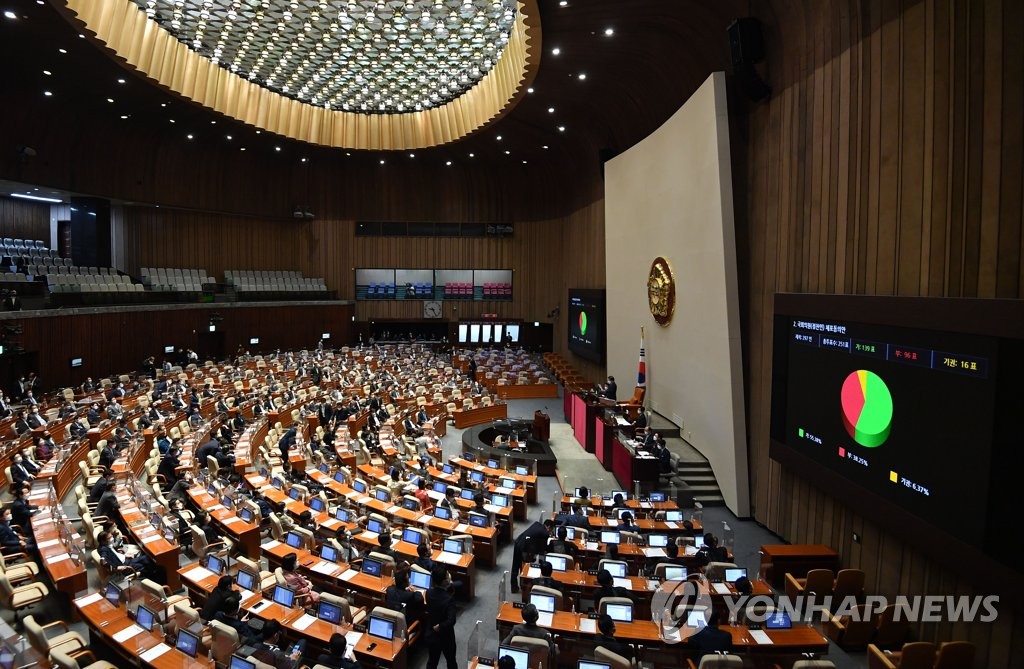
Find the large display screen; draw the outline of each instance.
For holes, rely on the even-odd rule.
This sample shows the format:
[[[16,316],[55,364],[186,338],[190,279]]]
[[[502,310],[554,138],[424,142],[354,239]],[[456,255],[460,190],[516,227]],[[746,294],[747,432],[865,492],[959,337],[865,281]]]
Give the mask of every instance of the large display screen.
[[[1008,446],[1006,412],[1020,405],[1018,384],[1006,379],[1021,374],[1022,341],[982,331],[953,331],[963,326],[949,321],[950,329],[912,327],[920,323],[912,309],[905,317],[906,325],[899,324],[899,306],[875,323],[863,308],[847,316],[839,309],[776,312],[772,407],[772,457],[788,464],[811,463],[811,478],[823,468],[871,495],[845,501],[882,524],[894,519],[886,511],[920,519],[937,530],[1002,561],[999,533],[1008,529],[1001,499],[1010,484],[1001,460]],[[943,319],[935,314],[923,320],[932,324]],[[837,488],[829,492],[843,498],[844,490]],[[836,301],[856,299],[835,296]]]
[[[606,302],[605,291],[597,290],[570,289],[568,295],[568,348],[579,356],[598,363],[603,363],[605,359],[605,330],[606,326],[605,307]]]

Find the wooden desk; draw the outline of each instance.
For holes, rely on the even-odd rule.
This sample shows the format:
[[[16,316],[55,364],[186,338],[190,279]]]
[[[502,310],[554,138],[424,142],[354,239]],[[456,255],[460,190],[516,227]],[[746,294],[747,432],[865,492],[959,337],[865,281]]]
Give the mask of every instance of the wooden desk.
[[[124,489],[118,495],[121,517],[134,541],[166,574],[166,583],[174,592],[180,588],[177,571],[179,564],[179,556],[180,550],[178,545],[167,541],[157,528],[153,526]]]
[[[470,461],[461,457],[454,456],[449,458],[449,463],[457,467],[470,471],[478,471],[483,473],[485,479],[494,480],[502,478],[511,478],[524,485],[527,493],[527,503],[532,504],[537,504],[537,482],[538,478],[536,474],[529,474],[523,475],[502,469],[492,468],[480,463]]]
[[[32,518],[31,526],[34,538],[41,557],[42,566],[58,591],[67,597],[67,602],[88,587],[86,565],[69,557],[75,553],[61,540],[57,522],[52,516],[48,507],[43,509]],[[70,535],[70,540],[81,545],[83,539],[75,532]],[[34,503],[30,497],[29,502]]]
[[[634,514],[637,518],[646,511],[651,516],[656,511],[679,510],[677,504],[673,499],[662,502],[651,502],[646,498],[641,497],[640,499],[631,498],[625,501],[625,506],[638,512]],[[600,496],[591,496],[585,503],[600,514],[602,509],[611,509],[614,502],[610,499],[604,499]],[[561,501],[562,510],[568,512],[573,503],[578,503],[575,496],[563,495]],[[695,527],[700,527],[699,521]]]
[[[260,529],[258,525],[245,522],[232,511],[224,507],[219,500],[209,494],[207,490],[200,486],[194,486],[187,491],[193,503],[200,509],[207,512],[218,524],[235,542],[245,555],[253,559],[259,559]]]
[[[267,559],[272,568],[279,566],[284,557],[293,552],[297,555],[298,571],[320,589],[343,596],[348,590],[354,593],[359,605],[371,608],[377,605],[384,605],[385,590],[395,582],[391,576],[375,577],[359,572],[346,563],[329,563],[302,549],[296,549],[276,541],[268,541],[261,546],[262,553]]]
[[[641,490],[648,491],[657,488],[660,474],[660,463],[657,458],[638,456],[634,450],[621,442],[617,435],[611,442],[612,456],[612,472],[622,487],[632,491],[634,481],[639,481]]]
[[[475,554],[464,553],[458,556],[458,560],[451,562],[439,559],[443,551],[432,548],[431,557],[435,562],[443,562],[452,574],[452,581],[463,581],[463,595],[471,601],[475,596]],[[412,562],[418,557],[417,546],[399,539],[392,544],[392,549],[406,560]],[[365,549],[374,550],[380,547],[376,536],[371,533],[362,532],[353,537],[353,540]]]
[[[558,386],[552,383],[533,383],[529,384],[521,384],[511,385],[495,384],[497,395],[500,399],[523,399],[546,398],[557,398],[558,394]]]
[[[797,578],[804,578],[809,570],[821,568],[837,571],[840,563],[838,553],[830,547],[819,544],[773,544],[761,546],[761,576],[778,589],[783,589],[786,573],[791,573]]]
[[[507,412],[508,406],[504,403],[500,403],[489,406],[482,406],[467,410],[461,409],[456,409],[453,413],[456,428],[461,429],[502,419],[507,418]]]

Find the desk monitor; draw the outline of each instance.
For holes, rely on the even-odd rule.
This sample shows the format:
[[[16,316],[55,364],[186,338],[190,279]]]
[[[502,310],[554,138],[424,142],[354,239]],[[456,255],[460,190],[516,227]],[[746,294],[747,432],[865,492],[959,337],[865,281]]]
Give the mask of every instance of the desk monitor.
[[[394,621],[372,615],[370,615],[367,630],[370,635],[387,640],[392,640],[394,637]]]
[[[318,605],[318,610],[317,617],[327,622],[337,625],[341,624],[342,616],[342,609],[339,605],[331,603],[321,599]]]
[[[669,566],[664,569],[664,578],[668,581],[685,581],[688,574],[687,568],[680,566]]]
[[[578,498],[582,498],[584,497],[588,498],[589,500],[589,490],[586,496],[583,495],[583,488],[577,487],[574,491],[574,497]]]
[[[165,346],[164,349],[164,353],[174,353],[175,351],[175,346],[171,345],[173,346]]]
[[[419,545],[421,538],[421,533],[415,529],[411,528],[404,528],[402,534],[402,540],[409,543]]]
[[[765,622],[765,629],[791,629],[792,625],[790,616],[787,612],[778,611],[768,617]]]
[[[200,640],[198,636],[184,629],[179,629],[177,635],[175,644],[175,648],[193,658],[196,658]]]
[[[517,482],[513,479],[505,478],[500,479],[500,486],[504,488],[511,489],[515,489]]]
[[[309,508],[318,513],[324,511],[324,502],[322,498],[318,497],[312,497],[309,501]]]
[[[647,536],[647,543],[649,547],[657,547],[662,548],[668,546],[668,536],[659,534],[653,534]]]
[[[259,475],[265,479],[269,476],[269,470],[265,467],[261,467],[259,470]]]
[[[293,487],[289,491],[288,496],[293,500],[297,501],[301,499],[302,493],[298,489]]]
[[[506,646],[499,646],[498,658],[508,656],[513,659],[516,669],[524,668],[529,669],[530,665],[529,660],[530,655],[529,651],[517,648]]]
[[[585,660],[579,660],[578,663],[577,669],[612,669],[611,665],[607,663],[603,663],[595,661]]]
[[[352,488],[356,491],[360,493],[365,493],[366,489],[366,485],[364,481],[357,479],[352,482]]]
[[[491,499],[491,503],[495,506],[501,507],[505,507],[509,506],[509,499],[507,495],[492,494]]]
[[[409,572],[410,584],[411,586],[419,589],[426,590],[430,589],[431,578],[431,574],[413,569]]]
[[[615,512],[616,518],[620,520],[620,522],[625,514],[629,514],[631,518],[635,519],[635,513],[630,509],[617,509]]]
[[[217,486],[212,482],[208,485],[207,489],[207,493],[212,496],[216,497],[217,493]]]
[[[224,563],[223,559],[214,555],[208,555],[206,561],[206,568],[210,571],[216,574],[219,574],[223,571]]]
[[[567,567],[567,561],[565,557],[558,556],[558,555],[549,554],[545,556],[544,560],[552,565],[552,571],[565,572]]]
[[[286,536],[286,544],[291,547],[296,549],[301,548],[303,542],[301,536],[294,532],[288,532]]]
[[[705,616],[704,611],[700,610],[690,610],[687,616],[687,626],[694,628],[703,628],[707,623]]]
[[[624,578],[627,576],[627,565],[625,562],[613,561],[604,561],[603,566],[613,577]]]
[[[278,490],[281,490],[283,487],[283,483],[281,479],[276,476],[271,479],[271,485]]]
[[[489,459],[487,463],[488,468],[496,469],[500,468],[500,464],[498,460],[493,459]]]
[[[744,568],[726,568],[724,571],[725,576],[724,580],[727,582],[733,583],[742,578],[747,578],[747,570]]]
[[[483,514],[472,511],[468,513],[469,524],[474,527],[485,528],[489,526],[489,520],[486,514]]]
[[[530,599],[530,603],[534,604],[539,611],[547,613],[555,613],[555,596],[531,592]]]
[[[373,559],[367,558],[363,560],[362,569],[362,573],[375,577],[381,577],[383,566],[383,562]]]
[[[337,550],[335,547],[328,544],[324,544],[321,546],[320,557],[324,560],[330,562],[335,562],[337,559]]]
[[[445,552],[460,555],[463,553],[464,544],[461,540],[453,539],[445,539],[443,543],[443,552]]]
[[[704,547],[705,545],[704,539],[704,535],[694,535],[694,543],[695,547],[699,549]]]
[[[451,520],[451,513],[449,509],[440,506],[436,506],[434,511],[434,515],[438,518],[444,520]]]
[[[475,491],[471,489],[467,488],[461,491],[460,496],[463,500],[464,499],[472,501],[475,495]]]
[[[525,466],[521,465],[517,465],[515,468],[515,473],[519,475],[525,476],[529,475],[529,468]]]
[[[119,606],[122,592],[122,589],[113,582],[108,582],[104,595],[108,602],[116,607]]]
[[[617,531],[611,531],[605,530],[601,531],[600,542],[606,544],[620,544],[620,533]]]
[[[454,470],[452,465],[447,463],[443,465],[442,470],[445,474],[453,474]]]
[[[328,474],[329,470],[329,468],[327,464],[326,463],[322,463],[318,468],[320,472],[324,474]]]
[[[632,604],[608,604],[606,607],[606,613],[616,622],[630,623],[633,619],[633,608]]]
[[[340,483],[344,484],[345,480],[345,476],[343,472],[339,471],[337,472],[336,472],[334,476],[334,480],[338,483]]]
[[[15,663],[15,653],[10,650],[6,647],[0,647],[0,669],[14,669]],[[0,346],[0,353],[2,353],[2,346]]]
[[[473,482],[478,483],[482,482],[484,480],[484,476],[482,472],[476,471],[470,472],[470,477]]]
[[[390,501],[390,495],[388,491],[381,489],[377,489],[374,496],[377,500],[382,502],[386,502]]]
[[[616,495],[620,495],[624,501],[629,500],[630,496],[628,491],[624,490],[614,490],[610,494],[613,501]]]
[[[373,533],[380,534],[384,532],[385,528],[384,524],[380,520],[370,518],[367,522],[367,530]]]
[[[434,492],[439,492],[437,493],[445,494],[448,486],[445,482],[439,481],[435,481],[433,484],[433,488]]]
[[[683,522],[683,512],[678,510],[673,511],[665,511],[665,522]]]
[[[566,527],[566,538],[570,540],[575,540],[576,536],[576,528],[570,527]]]
[[[349,518],[349,512],[345,509],[340,508],[336,510],[335,518],[342,522],[348,522]]]
[[[257,575],[251,571],[245,570],[239,570],[236,575],[236,582],[239,588],[252,592],[259,590],[257,583]]]
[[[667,498],[666,493],[657,491],[652,491],[649,496],[650,502],[654,503],[659,502],[665,502]]]
[[[136,611],[135,623],[147,632],[152,631],[154,623],[156,619],[154,612],[143,605],[139,605]]]
[[[239,655],[235,654],[231,658],[228,669],[256,669],[255,664],[247,660]]]
[[[293,608],[295,597],[295,591],[285,586],[276,585],[273,593],[272,600],[276,603],[287,608]]]
[[[234,502],[231,497],[227,495],[223,495],[221,498],[221,504],[227,509],[232,509],[234,505]]]
[[[242,507],[238,513],[239,517],[246,523],[252,523],[253,519],[253,515],[252,510],[246,507]]]
[[[419,509],[419,504],[418,500],[409,498],[403,498],[401,505],[404,509],[412,511]]]

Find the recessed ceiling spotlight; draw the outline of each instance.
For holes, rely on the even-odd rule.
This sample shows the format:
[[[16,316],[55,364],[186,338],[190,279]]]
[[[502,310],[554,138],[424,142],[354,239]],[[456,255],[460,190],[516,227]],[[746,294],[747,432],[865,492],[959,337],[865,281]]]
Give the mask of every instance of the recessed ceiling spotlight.
[[[127,119],[130,117],[127,115],[121,115],[120,118],[123,119]]]
[[[560,0],[559,5],[562,7],[566,7],[568,4],[568,0]]]
[[[501,141],[502,139],[502,135],[497,135],[496,138],[497,141]]]
[[[529,94],[533,94],[535,89],[533,87],[529,87],[527,90],[528,95]]]
[[[108,103],[114,103],[114,99],[112,98],[108,98],[106,99]]]
[[[4,17],[8,19],[17,19],[17,15],[14,12],[10,10],[6,10],[4,13]]]
[[[607,27],[604,32],[605,36],[613,36],[615,31],[614,32],[614,28],[610,27]]]
[[[555,108],[553,107],[549,107],[548,110],[549,113],[553,113],[555,112]]]
[[[409,156],[409,158],[415,158],[415,153],[410,153]]]
[[[276,152],[280,152],[281,151],[281,147],[280,146],[276,146],[274,147]]]
[[[241,146],[240,151],[246,151],[246,147],[242,147]]]
[[[506,150],[505,153],[506,155],[510,155],[510,151],[508,150]]]
[[[528,161],[524,160],[523,159],[522,164],[527,164],[527,162]]]
[[[446,166],[450,166],[452,165],[452,161],[448,160],[450,161],[446,161]]]
[[[45,96],[49,97],[52,96],[52,92],[50,91],[44,91],[44,96]]]
[[[86,36],[83,34],[79,33],[78,36],[79,38],[83,38]]]
[[[541,147],[545,150],[548,150],[549,148],[549,146],[548,145],[544,145]]]
[[[256,134],[258,135],[261,134],[261,130],[256,130],[255,133]]]
[[[302,163],[306,163],[308,160],[308,158],[304,157],[302,157],[301,160]]]
[[[560,55],[561,51],[559,47],[556,47],[551,50],[552,55],[556,56]]]
[[[126,80],[122,78],[117,79],[117,83],[121,84],[125,84],[126,82]]]
[[[187,137],[188,140],[192,140],[194,137],[194,135],[192,134],[188,134]]]
[[[384,165],[385,164],[385,160],[383,159],[382,158],[379,162],[380,165]]]
[[[169,122],[173,124],[177,122],[176,121],[175,119],[169,119]]]
[[[215,124],[218,122],[215,120],[211,120],[210,124]]]
[[[230,141],[231,139],[232,141],[232,135],[226,135],[226,139]]]
[[[51,71],[47,70],[43,70],[44,75],[50,76],[52,75]]]
[[[564,132],[565,130],[565,126],[558,126],[559,133],[560,132]]]
[[[474,158],[475,157],[475,153],[470,153],[468,154],[470,158]]]
[[[168,105],[165,103],[161,103],[161,108],[164,108]]]
[[[582,81],[585,80],[586,80],[587,76],[586,73],[581,73],[578,75],[578,79]]]
[[[58,48],[58,52],[62,54],[66,54],[68,53],[66,49],[62,48]]]

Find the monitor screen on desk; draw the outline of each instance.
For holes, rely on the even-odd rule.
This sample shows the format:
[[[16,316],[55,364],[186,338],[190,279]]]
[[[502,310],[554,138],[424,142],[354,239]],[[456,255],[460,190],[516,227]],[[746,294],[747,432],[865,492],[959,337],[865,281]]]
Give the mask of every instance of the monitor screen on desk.
[[[238,586],[242,589],[252,592],[256,591],[258,589],[256,583],[256,574],[250,571],[244,570],[240,570],[236,575],[236,581]]]
[[[460,496],[462,499],[469,500],[473,500],[475,495],[475,491],[471,489],[467,488],[461,491]]]
[[[318,605],[318,618],[330,623],[337,625],[341,624],[342,616],[342,610],[340,606],[321,599]]]
[[[468,516],[470,525],[475,527],[484,528],[489,527],[489,520],[487,515],[475,512],[469,512]]]
[[[380,577],[382,573],[383,564],[381,561],[367,558],[363,560],[362,573],[375,577]]]
[[[253,514],[250,508],[242,507],[238,513],[239,517],[246,523],[252,523],[253,519]]]
[[[414,569],[409,572],[410,583],[413,587],[425,590],[430,589],[431,578],[431,574]]]
[[[404,528],[402,535],[402,540],[409,543],[419,545],[421,537],[421,533],[417,530],[413,528]]]
[[[570,527],[566,527],[566,535],[567,539],[572,540],[576,540],[576,528]]]
[[[608,531],[606,530],[601,532],[600,539],[601,543],[608,544],[620,544],[620,536],[619,532],[615,531]]]
[[[309,506],[313,511],[320,512],[324,511],[324,502],[321,498],[317,497],[312,497],[309,502]]]
[[[615,512],[617,518],[621,521],[625,514],[629,514],[631,518],[635,518],[635,513],[630,509],[617,509]]]
[[[220,574],[223,570],[224,565],[222,558],[212,555],[208,555],[206,562],[206,568],[210,571],[216,574]]]
[[[385,502],[390,501],[390,495],[387,490],[377,489],[375,492],[375,497],[378,501]]]
[[[604,568],[614,577],[621,578],[625,578],[627,575],[627,566],[625,562],[613,561],[604,561],[603,564]]]
[[[342,483],[342,485],[345,481],[345,476],[343,472],[339,471],[337,472],[336,472],[334,476],[334,480],[338,483]]]
[[[367,522],[367,530],[372,533],[379,534],[385,531],[385,527],[383,523],[376,519],[371,518]]]
[[[442,470],[445,474],[453,474],[454,470],[452,465],[447,463],[443,465]]]
[[[457,539],[445,539],[443,543],[443,551],[449,553],[457,554],[461,555],[463,552],[464,545],[462,541]]]
[[[647,542],[649,547],[666,547],[668,544],[668,539],[667,535],[654,534],[647,537]]]
[[[700,628],[705,626],[707,622],[705,616],[704,610],[690,610],[687,616],[687,626],[694,628]]]
[[[370,635],[387,640],[392,640],[394,636],[394,622],[388,619],[370,615],[367,631]]]
[[[704,539],[704,535],[694,535],[694,546],[699,549],[704,547],[705,544]]]
[[[500,481],[500,486],[507,489],[516,489],[516,482],[514,479],[506,478],[502,478]]]
[[[283,481],[279,478],[275,476],[271,480],[271,485],[278,490],[281,490],[283,487]]]
[[[324,474],[328,474],[329,470],[329,468],[327,464],[326,463],[322,463],[318,468],[320,472]]]
[[[565,557],[552,554],[545,555],[545,561],[551,564],[553,571],[565,572],[567,567],[567,561]]]
[[[256,669],[255,664],[236,654],[237,655],[232,655],[228,669]]]
[[[587,660],[579,660],[577,669],[612,669],[610,664]]]
[[[515,468],[515,473],[522,476],[526,476],[529,475],[529,468],[518,464]]]
[[[665,511],[665,522],[683,522],[683,515],[682,511],[675,510],[677,511]]]
[[[608,604],[606,607],[606,613],[616,622],[630,623],[633,619],[633,608],[631,604]]]
[[[164,353],[174,353],[175,351],[175,347],[173,346],[165,346],[164,349]]]
[[[136,624],[147,632],[152,631],[154,623],[156,619],[154,612],[143,605],[139,605],[136,611]]]
[[[495,506],[502,507],[506,507],[509,505],[509,501],[508,496],[504,495],[496,494],[492,494],[491,499],[491,503]]]
[[[650,493],[650,502],[654,503],[666,502],[666,495],[664,492],[654,491]]]
[[[300,548],[302,545],[302,537],[294,532],[289,532],[286,536],[286,544],[293,548]]]
[[[734,583],[741,578],[747,578],[747,570],[744,568],[727,568],[724,570],[725,576],[725,581],[727,582]]]
[[[291,608],[294,604],[295,598],[295,591],[285,586],[277,585],[273,592],[272,600],[276,603],[287,608]]]
[[[478,483],[482,482],[484,478],[484,474],[478,471],[474,471],[470,473],[470,477],[473,482]]]
[[[401,505],[404,509],[414,511],[419,509],[419,504],[418,500],[407,498],[403,498]]]
[[[361,493],[365,493],[366,489],[366,484],[361,480],[357,479],[352,482],[352,487],[356,492]]]
[[[615,490],[611,492],[611,497],[613,501],[616,495],[620,495],[624,501],[629,499],[629,492],[625,490]]]
[[[439,492],[437,493],[445,494],[448,486],[445,482],[438,481],[433,483],[433,488],[434,492]]]
[[[221,504],[227,509],[233,508],[234,504],[232,498],[227,495],[221,496]]]
[[[444,520],[451,520],[451,513],[449,509],[443,507],[437,506],[434,512],[435,517]]]
[[[664,569],[664,578],[668,581],[682,581],[686,580],[688,573],[687,568],[680,566],[669,566]]]
[[[517,648],[506,646],[500,646],[498,654],[499,659],[504,656],[508,656],[512,658],[516,669],[524,668],[528,669],[530,668],[529,659],[530,655],[529,651]]]
[[[199,645],[199,637],[184,629],[179,629],[177,635],[175,646],[176,649],[184,653],[190,657],[196,658]]]
[[[536,593],[531,593],[530,598],[530,603],[534,604],[540,612],[554,613],[555,609],[555,598],[553,595],[549,595]]]
[[[345,509],[340,508],[336,510],[335,518],[342,522],[348,522],[349,518],[349,512]]]
[[[114,582],[108,582],[104,595],[108,602],[115,606],[119,606],[122,590]]]
[[[500,468],[500,462],[497,460],[493,459],[489,459],[487,463],[488,468],[496,469]]]
[[[291,499],[297,501],[302,497],[301,491],[294,487],[290,489],[288,494]]]
[[[792,625],[791,619],[788,613],[780,611],[774,613],[765,620],[765,629],[790,629]]]
[[[321,547],[320,557],[324,560],[330,562],[335,562],[337,559],[337,550],[335,547],[328,544],[323,544]]]

